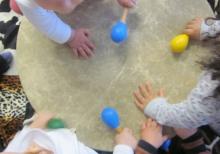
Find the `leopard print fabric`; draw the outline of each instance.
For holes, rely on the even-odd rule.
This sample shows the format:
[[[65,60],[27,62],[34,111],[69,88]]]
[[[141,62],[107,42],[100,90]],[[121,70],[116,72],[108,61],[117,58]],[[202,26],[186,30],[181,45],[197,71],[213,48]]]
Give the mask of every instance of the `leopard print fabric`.
[[[20,80],[18,76],[2,76],[0,79],[0,139],[5,147],[11,139],[12,139],[14,135],[18,130],[22,129],[23,123],[25,117],[26,107],[29,102],[22,88]]]

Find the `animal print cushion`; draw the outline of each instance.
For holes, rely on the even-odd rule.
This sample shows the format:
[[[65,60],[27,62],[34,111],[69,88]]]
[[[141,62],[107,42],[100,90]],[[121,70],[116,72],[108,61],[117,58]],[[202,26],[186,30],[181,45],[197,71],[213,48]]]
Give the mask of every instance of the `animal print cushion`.
[[[3,145],[6,146],[7,144],[12,138],[15,133],[23,127],[23,120],[24,122],[27,106],[30,106],[29,102],[22,88],[20,80],[18,76],[1,76],[0,81],[0,140],[3,141]]]

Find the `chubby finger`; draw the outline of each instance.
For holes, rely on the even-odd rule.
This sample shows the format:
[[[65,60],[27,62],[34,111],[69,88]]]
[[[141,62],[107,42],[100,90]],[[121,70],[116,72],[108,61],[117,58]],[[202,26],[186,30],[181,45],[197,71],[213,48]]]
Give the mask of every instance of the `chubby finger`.
[[[78,50],[80,54],[83,58],[88,58],[88,56],[82,47],[81,46]]]
[[[88,47],[88,46],[84,45],[82,46],[88,57],[92,56],[93,54],[92,50]]]
[[[194,29],[195,26],[191,24],[187,24],[189,25],[186,25],[185,29]]]
[[[183,33],[190,35],[191,35],[195,32],[191,29],[184,29]]]
[[[78,51],[77,49],[72,49],[72,50],[74,54],[74,55],[78,57],[79,56]]]
[[[144,105],[136,100],[133,101],[135,101],[135,105],[139,108],[143,110],[144,109]]]
[[[134,97],[135,95],[136,100],[142,104],[144,104],[145,100],[145,98],[141,95],[139,91],[135,91],[137,92],[134,92]]]
[[[88,47],[90,48],[93,53],[94,53],[95,47],[95,46],[88,38],[85,42]]]
[[[197,17],[192,20],[194,21],[199,21],[203,19],[204,18],[198,17]]]
[[[189,25],[195,25],[196,21],[194,20],[189,21],[186,25],[186,26]]]
[[[148,80],[145,85],[145,87],[148,92],[148,93],[152,93],[153,89],[151,84]]]
[[[145,97],[146,97],[148,93],[144,84],[143,84],[139,86],[139,90],[142,96]]]

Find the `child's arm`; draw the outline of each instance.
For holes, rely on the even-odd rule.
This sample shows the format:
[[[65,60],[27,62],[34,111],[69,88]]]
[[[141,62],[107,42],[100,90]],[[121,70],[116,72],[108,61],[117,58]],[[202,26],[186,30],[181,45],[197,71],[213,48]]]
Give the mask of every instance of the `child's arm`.
[[[147,121],[142,124],[141,131],[141,140],[139,140],[138,145],[136,148],[135,153],[138,154],[153,154],[157,153],[157,149],[167,140],[167,136],[162,135],[162,126],[161,126],[155,121],[149,118]]]
[[[143,110],[145,114],[151,117],[160,123],[160,124],[178,128],[196,128],[202,125],[209,124],[213,119],[213,115],[218,112],[220,108],[220,104],[214,98],[210,97],[213,91],[218,84],[217,81],[213,81],[211,78],[211,74],[207,73],[204,73],[196,88],[192,90],[188,98],[180,103],[175,104],[171,104],[163,97],[159,97],[153,92],[152,87],[148,84],[144,84],[138,88],[140,89],[134,93],[135,98],[135,102],[138,107]]]
[[[46,128],[48,121],[53,118],[53,114],[49,113],[40,113],[36,115],[36,119],[35,117],[34,119],[30,126],[32,128],[43,128],[41,129]]]
[[[133,131],[127,128],[124,128],[122,132],[120,134],[116,135],[115,139],[116,145],[114,149],[113,154],[134,154],[134,149],[136,148],[137,142],[136,138],[133,136],[132,132]]]
[[[199,40],[213,39],[217,38],[220,34],[220,20],[218,20],[214,18],[205,18],[207,19],[200,18],[196,18],[189,22],[188,22],[183,32],[189,35],[191,38]]]
[[[19,1],[16,2],[18,3],[20,10],[21,8],[22,12],[29,21],[41,32],[49,38],[56,42],[61,44],[65,43],[70,39],[72,32],[72,30],[70,26],[65,23],[52,11],[44,9],[41,7],[35,2],[29,1],[29,3],[28,4],[25,0],[23,4]]]
[[[95,48],[94,44],[90,41],[89,36],[88,30],[82,28],[80,29],[74,30],[67,24],[62,21],[54,12],[54,11],[47,10],[41,7],[36,3],[32,1],[21,1],[17,0],[18,4],[22,12],[25,16],[36,28],[50,39],[56,42],[61,44],[68,43],[68,44],[71,48],[72,49],[74,54],[79,57],[87,58],[93,55],[94,53],[94,48]]]

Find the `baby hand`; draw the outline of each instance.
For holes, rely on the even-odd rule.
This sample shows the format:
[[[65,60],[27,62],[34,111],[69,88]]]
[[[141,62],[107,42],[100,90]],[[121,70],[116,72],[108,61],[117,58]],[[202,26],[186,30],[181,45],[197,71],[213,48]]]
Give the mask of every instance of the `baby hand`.
[[[183,32],[188,35],[192,38],[198,40],[200,39],[200,33],[201,27],[203,20],[202,18],[196,18],[191,21],[186,24],[185,28]]]
[[[53,118],[55,116],[51,113],[47,112],[41,112],[36,115],[35,116],[35,117],[32,124],[29,126],[32,128],[45,128],[49,120]]]
[[[88,58],[92,56],[94,53],[95,46],[94,45],[90,40],[89,37],[89,33],[88,29],[80,28],[82,29],[78,29],[73,32],[74,33],[72,38],[69,40],[68,44],[71,48],[72,49],[74,54],[78,57]]]
[[[159,97],[163,97],[164,95],[164,93],[162,89],[157,93],[154,92],[152,86],[150,82],[147,82],[147,83],[140,85],[138,90],[133,93],[133,94],[135,98],[135,103],[138,108],[143,111],[144,111],[145,106],[151,101],[155,98],[159,96]]]
[[[137,2],[137,0],[117,0],[120,5],[127,8],[131,8],[135,6]]]
[[[155,121],[149,118],[147,121],[142,124],[141,129],[141,139],[144,140],[149,143],[156,148],[158,148],[167,140],[167,136],[163,136],[162,133],[162,126]]]
[[[116,144],[121,144],[126,145],[134,149],[135,149],[137,145],[137,141],[135,137],[133,135],[132,130],[128,128],[124,128],[122,132],[120,134],[116,135],[115,140]]]

